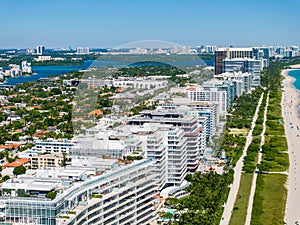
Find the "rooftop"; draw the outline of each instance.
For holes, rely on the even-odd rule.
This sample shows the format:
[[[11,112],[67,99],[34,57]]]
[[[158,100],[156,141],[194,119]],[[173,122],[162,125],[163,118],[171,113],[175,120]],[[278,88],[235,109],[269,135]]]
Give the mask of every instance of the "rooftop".
[[[10,149],[17,148],[21,146],[22,146],[22,144],[16,143],[11,143],[13,144],[4,145],[0,145],[0,149]]]
[[[254,49],[250,48],[219,48],[215,51],[228,51],[226,50],[233,51],[251,51]]]
[[[37,192],[37,196],[33,194],[34,195],[29,196],[32,198],[25,198],[14,196],[10,196],[9,199],[11,201],[18,200],[16,201],[38,200],[41,202],[46,201],[50,201],[42,194],[54,190],[60,191],[56,197],[53,201],[58,202],[63,198],[67,199],[68,198],[73,197],[75,193],[78,193],[83,190],[88,189],[96,183],[108,179],[115,177],[117,174],[118,176],[124,171],[137,166],[147,164],[152,160],[148,159],[146,160],[141,160],[135,161],[129,164],[120,162],[119,161],[118,166],[112,169],[108,169],[100,175],[96,175],[96,173],[92,173],[91,169],[82,167],[58,168],[50,168],[34,170],[27,170],[26,174],[18,176],[18,178],[11,179],[7,181],[2,184],[2,188],[15,190],[22,189],[32,191],[35,193]],[[79,179],[74,177],[81,174],[86,174],[85,179]],[[67,176],[57,176],[64,174]],[[74,176],[72,179],[68,176]],[[0,198],[8,198],[0,196]]]
[[[20,158],[22,159],[17,159],[13,162],[5,164],[2,168],[3,169],[7,168],[8,167],[17,167],[25,164],[29,162],[29,159],[27,158]]]

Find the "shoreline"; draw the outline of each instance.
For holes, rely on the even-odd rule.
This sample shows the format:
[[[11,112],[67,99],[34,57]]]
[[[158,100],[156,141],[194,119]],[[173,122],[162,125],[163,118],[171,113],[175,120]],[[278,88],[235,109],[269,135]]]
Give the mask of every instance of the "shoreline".
[[[300,150],[298,149],[298,145],[300,142],[300,121],[298,113],[298,106],[300,103],[299,95],[300,93],[293,84],[296,79],[288,75],[289,71],[296,69],[297,68],[283,70],[281,73],[285,78],[282,83],[283,87],[282,100],[282,114],[284,122],[285,131],[285,135],[287,140],[289,159],[290,166],[288,171],[287,190],[287,194],[285,214],[285,222],[288,224],[295,224],[296,221],[300,221],[299,205],[298,200],[300,197],[300,163],[296,163],[300,161]],[[300,65],[296,65],[300,67]]]
[[[300,64],[297,64],[289,66],[290,68],[295,69],[300,69]]]

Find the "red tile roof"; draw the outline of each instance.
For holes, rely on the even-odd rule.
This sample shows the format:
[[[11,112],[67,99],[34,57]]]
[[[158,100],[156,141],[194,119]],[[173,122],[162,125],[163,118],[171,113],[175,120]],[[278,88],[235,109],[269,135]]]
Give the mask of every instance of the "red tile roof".
[[[5,164],[6,165],[2,166],[2,169],[4,169],[8,167],[17,167],[23,165],[27,163],[29,163],[29,159],[27,158],[22,158],[20,159],[16,159],[14,162]]]
[[[1,144],[0,149],[10,149],[17,148],[21,146],[22,146],[22,144],[14,143],[12,144],[6,145],[2,145]]]

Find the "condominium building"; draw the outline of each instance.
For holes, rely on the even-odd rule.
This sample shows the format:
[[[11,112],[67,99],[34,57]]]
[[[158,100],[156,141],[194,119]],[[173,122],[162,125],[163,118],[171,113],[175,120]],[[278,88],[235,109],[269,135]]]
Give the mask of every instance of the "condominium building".
[[[62,163],[64,159],[64,157],[62,153],[53,153],[51,154],[45,154],[36,156],[32,156],[30,159],[30,163],[31,169],[35,169],[49,167],[58,167],[62,166]]]
[[[204,151],[205,151],[206,147],[207,140],[209,140],[211,136],[208,136],[206,132],[208,130],[206,129],[209,125],[208,126],[207,121],[209,121],[208,117],[199,115],[199,112],[197,109],[198,113],[198,117],[199,116],[198,121],[201,128],[200,129],[201,134],[200,137],[200,145],[199,149],[200,151],[200,155],[203,155]]]
[[[38,58],[35,58],[32,60],[40,62],[41,61],[49,61],[53,58],[50,56],[45,55],[42,55],[38,56]]]
[[[215,74],[220,74],[224,72],[223,68],[223,60],[225,59],[244,58],[253,58],[253,49],[251,48],[218,48],[215,52]]]
[[[213,103],[194,101],[189,100],[191,99],[185,98],[174,98],[168,101],[164,100],[160,100],[157,104],[157,109],[162,109],[183,110],[183,108],[181,107],[185,106],[189,108],[184,109],[187,112],[191,114],[196,115],[198,116],[198,120],[201,128],[201,140],[205,140],[205,142],[201,141],[200,148],[204,150],[206,148],[206,138],[210,139],[212,135],[216,132],[216,128],[219,122],[219,117],[217,109],[218,105]]]
[[[196,87],[194,88],[190,88],[187,90],[187,94],[188,98],[192,101],[201,102],[213,103],[218,105],[218,114],[221,115],[226,114],[228,106],[227,103],[227,92],[225,91],[221,91],[216,88],[212,88],[209,90],[204,90],[204,88],[202,87]]]
[[[181,151],[187,158],[187,162],[185,163],[181,159],[176,162],[183,163],[178,166],[182,169],[183,166],[187,166],[190,171],[193,171],[197,168],[201,152],[200,151],[200,146],[201,128],[198,122],[198,117],[184,113],[174,110],[159,110],[155,111],[144,111],[139,115],[133,117],[128,120],[128,124],[133,125],[142,125],[145,123],[152,123],[169,124],[179,128],[184,132],[184,137],[187,138],[187,146],[182,139],[180,143],[183,145],[173,146],[169,146],[172,142],[168,143],[168,146],[168,147],[176,149],[175,153],[172,150],[172,154],[178,153]],[[168,181],[173,182],[177,179],[168,179]],[[167,161],[171,163],[173,161]],[[180,175],[180,180],[182,178]]]
[[[76,53],[77,54],[79,55],[90,54],[90,49],[87,47],[78,47]]]
[[[151,158],[154,162],[153,167],[153,171],[156,175],[155,180],[154,178],[158,190],[161,190],[166,186],[167,182],[167,161],[168,153],[166,149],[167,143],[167,133],[166,133],[169,128],[167,127],[164,128],[155,126],[155,124],[149,124],[148,129],[150,129],[148,133],[147,131],[146,148],[147,158]]]
[[[227,95],[227,109],[229,109],[231,105],[232,105],[234,100],[235,94],[233,83],[227,80],[222,80],[212,79],[207,81],[202,84],[202,88],[205,90],[214,90],[216,87],[218,91],[226,91]]]
[[[180,186],[184,180],[187,172],[189,160],[191,161],[190,164],[194,166],[195,162],[198,163],[199,157],[199,153],[194,149],[198,149],[196,141],[196,138],[189,140],[185,132],[181,129],[170,124],[164,124],[155,122],[151,123],[140,123],[137,125],[137,120],[130,125],[124,126],[131,131],[133,135],[139,136],[143,143],[142,148],[145,153],[145,157],[149,158],[153,160],[153,170],[156,175],[154,179],[158,190],[162,190],[165,186]]]
[[[228,72],[213,76],[215,77],[215,79],[221,80],[225,80],[229,81],[234,84],[235,92],[234,90],[235,96],[239,97],[241,94],[245,92],[246,93],[250,91],[252,86],[253,86],[253,75],[250,73],[243,73],[239,71],[240,72]],[[240,87],[241,85],[241,89]]]
[[[228,72],[230,73],[237,72],[248,73],[252,74],[253,78],[252,82],[252,86],[255,87],[260,85],[261,70],[263,69],[263,65],[262,60],[251,59],[247,58],[236,58],[232,59],[224,59],[223,64],[224,68],[223,69],[224,72]]]
[[[203,129],[203,134],[201,137],[202,142],[201,143],[203,142],[204,138],[209,140],[215,133],[216,131],[217,125],[219,120],[217,114],[217,110],[216,105],[209,106],[202,102],[191,102],[190,107],[194,110],[192,110],[188,113],[197,114],[199,118],[199,123],[200,125]],[[204,152],[206,145],[201,144],[200,146],[204,149],[200,152]]]
[[[22,61],[21,68],[22,68],[22,72],[24,73],[28,73],[28,74],[32,73],[31,63],[29,63],[26,61]]]
[[[132,136],[130,132],[124,132],[122,133],[105,131],[103,132],[98,132],[91,136],[78,136],[73,139],[75,144],[70,151],[70,156],[100,157],[101,158],[107,156],[114,159],[122,158],[127,155],[141,148],[142,141],[136,136]]]
[[[187,171],[187,166],[190,165],[192,171],[197,168],[199,159],[199,152],[195,151],[199,142],[193,135],[192,137],[193,133],[184,134],[186,133],[181,129],[173,127],[172,130],[168,131],[168,135],[167,156],[167,183],[170,185],[178,185],[182,184],[186,175]]]
[[[64,153],[69,153],[70,150],[74,145],[75,144],[67,140],[63,140],[63,141],[52,139],[48,139],[50,140],[39,140],[35,142],[35,146],[33,146],[31,150],[36,153],[38,154],[47,153],[61,153],[66,152]]]
[[[39,55],[43,55],[45,50],[45,47],[41,45],[40,45],[36,47],[36,54]]]
[[[237,97],[240,97],[244,92],[244,85],[242,80],[232,80],[232,82],[234,85],[235,89],[235,93]]]
[[[72,176],[63,178],[46,178],[36,177],[33,172],[30,176],[17,178],[13,180],[9,180],[3,183],[2,190],[5,196],[0,196],[0,215],[3,222],[7,224],[15,224],[19,223],[49,225],[109,224],[148,224],[155,218],[156,212],[154,205],[155,200],[153,197],[158,194],[154,181],[155,174],[153,173],[152,160],[148,159],[134,162],[126,165],[121,165],[98,176],[90,175],[90,172],[86,170],[73,170]],[[45,198],[45,194],[50,192],[55,194],[53,199]],[[31,196],[29,197],[20,197],[22,196]],[[77,174],[80,176],[73,176]]]
[[[166,79],[160,80],[159,80],[152,78],[146,77],[148,78],[131,78],[125,77],[123,78],[113,79],[112,84],[113,86],[118,87],[125,88],[144,89],[149,89],[162,88],[167,86],[168,82]]]

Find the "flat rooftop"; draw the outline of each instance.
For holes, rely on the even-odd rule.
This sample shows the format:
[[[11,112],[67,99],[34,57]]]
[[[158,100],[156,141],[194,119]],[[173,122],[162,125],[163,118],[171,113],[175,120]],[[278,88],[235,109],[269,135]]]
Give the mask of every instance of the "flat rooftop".
[[[5,189],[10,189],[15,190],[22,189],[30,191],[39,191],[48,192],[58,187],[59,186],[59,182],[58,181],[54,181],[42,179],[29,179],[19,178],[15,178],[7,181],[2,184],[2,188]]]

